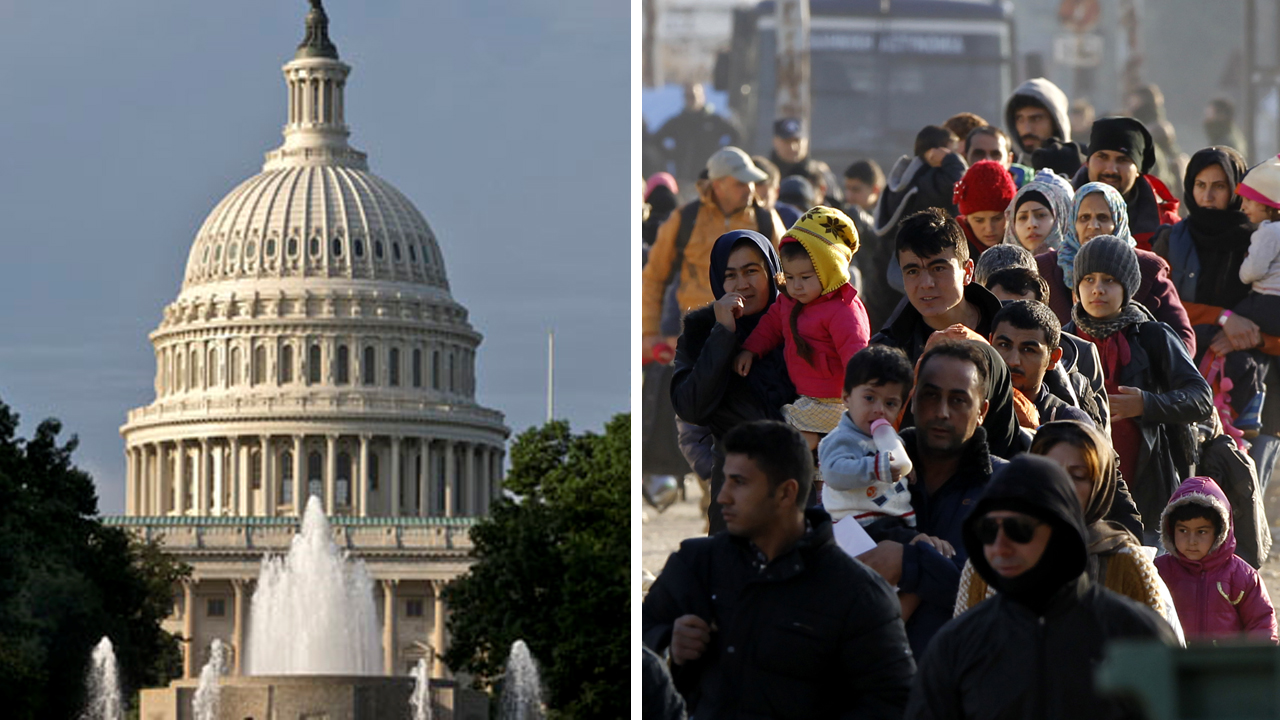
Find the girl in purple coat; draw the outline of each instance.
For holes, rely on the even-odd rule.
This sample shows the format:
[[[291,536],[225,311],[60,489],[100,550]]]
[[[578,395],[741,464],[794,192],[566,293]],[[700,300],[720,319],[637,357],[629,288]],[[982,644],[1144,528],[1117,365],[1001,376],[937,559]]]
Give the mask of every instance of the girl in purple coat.
[[[1161,539],[1168,554],[1157,558],[1154,563],[1172,595],[1187,641],[1247,635],[1277,643],[1277,621],[1266,588],[1256,570],[1234,554],[1236,544],[1229,501],[1215,482],[1208,477],[1191,477],[1184,481],[1173,495],[1161,518]]]

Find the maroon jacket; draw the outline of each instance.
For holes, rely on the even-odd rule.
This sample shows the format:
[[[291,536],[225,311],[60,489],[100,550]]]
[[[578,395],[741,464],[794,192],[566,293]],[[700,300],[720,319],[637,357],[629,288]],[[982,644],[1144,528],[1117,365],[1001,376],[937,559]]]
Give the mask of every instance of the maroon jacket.
[[[1241,634],[1277,643],[1277,621],[1267,591],[1256,570],[1234,554],[1236,543],[1229,501],[1216,483],[1208,477],[1191,477],[1184,481],[1172,497],[1161,517],[1161,539],[1168,553],[1155,559],[1154,563],[1172,596],[1187,640],[1237,636]],[[1177,552],[1169,515],[1174,508],[1190,502],[1208,507],[1221,517],[1223,530],[1216,539],[1212,551],[1200,561],[1187,560]]]
[[[753,352],[757,357],[765,355],[779,344],[785,342],[784,355],[789,376],[799,394],[815,398],[838,398],[843,396],[843,384],[846,365],[853,355],[868,345],[870,334],[870,325],[865,308],[854,287],[847,283],[840,288],[822,296],[805,306],[797,321],[798,330],[812,348],[812,365],[799,356],[792,338],[790,315],[797,302],[783,294],[771,305],[743,345],[743,349]]]
[[[1141,283],[1133,299],[1148,309],[1157,321],[1167,324],[1183,342],[1192,358],[1196,358],[1196,337],[1185,309],[1170,276],[1170,266],[1164,259],[1150,251],[1136,249],[1141,277]],[[1050,288],[1050,296],[1048,304],[1063,325],[1071,321],[1071,291],[1064,279],[1064,274],[1057,262],[1057,249],[1035,256],[1039,272]]]

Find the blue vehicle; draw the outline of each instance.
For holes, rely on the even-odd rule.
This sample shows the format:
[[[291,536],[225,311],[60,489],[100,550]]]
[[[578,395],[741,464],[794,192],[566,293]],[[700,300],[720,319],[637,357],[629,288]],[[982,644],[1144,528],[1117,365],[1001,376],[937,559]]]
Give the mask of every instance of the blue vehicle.
[[[827,161],[838,175],[853,160],[870,157],[887,169],[900,154],[910,153],[916,133],[927,124],[939,125],[956,112],[973,112],[1003,128],[1003,105],[1013,87],[1014,59],[1012,7],[1007,3],[982,0],[810,0],[811,156]],[[716,86],[728,91],[730,106],[745,127],[749,149],[766,154],[770,151],[775,101],[775,5],[769,0],[751,8],[735,11],[731,48],[720,56],[716,70]]]

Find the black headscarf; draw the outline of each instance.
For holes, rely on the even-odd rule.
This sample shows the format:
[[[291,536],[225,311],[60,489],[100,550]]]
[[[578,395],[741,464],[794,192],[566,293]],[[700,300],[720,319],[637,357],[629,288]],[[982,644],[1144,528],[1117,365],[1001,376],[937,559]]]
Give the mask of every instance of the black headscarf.
[[[1253,226],[1241,209],[1242,199],[1235,191],[1246,171],[1245,162],[1238,152],[1229,147],[1215,146],[1197,151],[1189,161],[1184,179],[1184,200],[1189,212],[1186,222],[1201,264],[1201,274],[1196,286],[1196,300],[1201,303],[1230,308],[1248,295],[1249,286],[1239,280],[1238,270],[1248,250]],[[1232,192],[1227,209],[1221,210],[1201,207],[1195,201],[1193,192],[1196,176],[1202,171],[1215,163],[1223,169]]]
[[[1079,578],[1087,567],[1086,530],[1082,510],[1070,479],[1059,464],[1043,457],[1022,453],[994,473],[981,497],[964,523],[962,530],[963,542],[976,571],[989,585],[1011,599],[1043,614],[1053,596],[1069,583]],[[1042,556],[1034,567],[1013,578],[1004,578],[991,567],[983,553],[983,546],[977,535],[977,523],[990,512],[998,510],[1014,511],[1034,517],[1052,526],[1052,533]]]
[[[721,235],[714,244],[710,256],[710,286],[716,301],[724,296],[724,277],[729,257],[736,248],[749,244],[753,245],[764,257],[769,284],[769,295],[764,309],[756,314],[737,318],[735,324],[735,334],[740,344],[747,339],[765,313],[779,295],[777,277],[781,271],[779,258],[769,239],[754,230],[736,230]],[[795,391],[786,369],[782,348],[780,346],[771,353],[754,361],[746,379],[755,394],[773,408],[779,408],[795,399]]]

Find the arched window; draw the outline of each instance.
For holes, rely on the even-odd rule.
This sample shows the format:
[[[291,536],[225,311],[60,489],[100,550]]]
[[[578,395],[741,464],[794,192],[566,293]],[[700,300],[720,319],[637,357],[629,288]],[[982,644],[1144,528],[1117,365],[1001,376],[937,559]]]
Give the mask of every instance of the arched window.
[[[412,379],[413,387],[418,388],[422,387],[422,351],[418,348],[414,348],[412,356]]]
[[[188,384],[191,389],[196,389],[199,385],[199,355],[198,351],[193,349],[190,353],[190,360],[188,370],[189,371]]]
[[[363,353],[362,372],[362,380],[364,385],[374,385],[376,382],[376,349],[372,346],[366,346]]]
[[[265,246],[265,254],[268,259],[274,258],[276,251],[276,242],[274,237],[268,239]]]
[[[293,349],[291,345],[286,343],[282,347],[280,353],[279,376],[279,381],[281,385],[292,383],[293,379]]]
[[[311,452],[308,457],[307,470],[308,494],[323,498],[323,460],[320,452]],[[325,511],[332,511],[329,507]]]
[[[400,246],[398,242],[392,244],[392,247],[394,260],[398,262],[401,260],[401,253]]]
[[[320,238],[314,236],[310,239],[309,248],[310,254],[314,257],[318,257],[320,253],[321,247]]]
[[[351,506],[351,501],[350,493],[352,472],[352,457],[346,452],[339,452],[337,459],[337,476],[335,490],[335,504],[339,506]]]
[[[218,383],[217,372],[218,365],[216,348],[211,347],[207,354],[207,360],[204,375],[206,379],[206,386],[211,387],[216,387]]]
[[[407,245],[411,262],[417,263],[417,256],[415,246],[412,242]]]
[[[180,351],[175,353],[176,359],[176,366],[175,370],[176,382],[176,389],[179,390],[183,389],[185,376],[184,375],[184,353]]]
[[[321,348],[319,344],[313,343],[308,350],[308,382],[314,384],[321,382],[322,370]]]
[[[375,255],[377,259],[382,259],[384,255],[384,248],[382,240],[376,240],[374,244]]]
[[[241,351],[239,347],[233,347],[230,352],[229,369],[229,384],[234,387],[240,385],[241,381]]]
[[[296,257],[298,253],[298,242],[296,237],[290,237],[287,242],[287,252],[290,257]]]
[[[332,253],[334,257],[342,257],[342,243],[341,238],[335,237],[332,241]]]
[[[259,345],[254,349],[253,372],[253,385],[259,385],[266,382],[267,362],[267,348],[263,345]]]
[[[355,238],[353,241],[354,249],[354,253],[356,257],[364,257],[364,245],[363,240],[359,238]]]
[[[281,455],[281,480],[282,486],[280,494],[282,504],[293,504],[293,485],[294,465],[293,456],[291,451],[286,450]]]
[[[400,382],[400,352],[398,348],[391,348],[389,351],[389,385],[394,386],[399,386]]]
[[[441,390],[441,359],[439,350],[433,350],[432,355],[432,388],[436,390]]]
[[[336,378],[335,382],[339,385],[347,385],[350,381],[350,367],[349,348],[345,345],[338,345],[337,352],[335,374]]]

